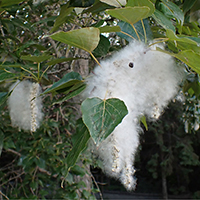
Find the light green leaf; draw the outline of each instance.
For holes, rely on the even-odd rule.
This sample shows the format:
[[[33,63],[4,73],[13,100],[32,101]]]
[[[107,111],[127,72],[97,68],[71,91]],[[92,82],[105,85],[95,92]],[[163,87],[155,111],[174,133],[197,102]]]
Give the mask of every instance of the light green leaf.
[[[129,7],[114,9],[110,9],[106,10],[106,13],[118,19],[126,22],[130,24],[134,24],[140,20],[148,17],[149,16],[150,8],[145,6],[141,6],[143,7]]]
[[[91,136],[94,142],[97,146],[105,139],[109,136],[118,124],[121,123],[122,119],[127,115],[128,111],[123,101],[119,100],[120,99],[113,98],[105,100],[100,99],[100,98],[95,97],[93,98],[88,98],[82,103],[81,108],[83,121],[88,128]]]
[[[64,23],[65,23],[66,20],[68,16],[73,10],[75,8],[71,7],[68,7],[68,4],[61,7],[61,9],[60,14],[57,18],[54,24],[54,26],[51,30],[50,33],[54,32],[55,31]]]
[[[4,134],[0,129],[0,157],[2,152],[4,141]]]
[[[126,6],[128,7],[129,6],[133,7],[137,6],[141,6],[139,7],[144,6],[145,6],[150,8],[149,15],[149,16],[153,14],[155,10],[155,7],[153,3],[149,0],[136,0],[132,1],[134,0],[129,0]]]
[[[82,80],[82,78],[79,73],[75,72],[72,72],[68,73],[61,79],[57,82],[56,82],[49,88],[42,93],[43,94],[45,94],[53,92],[59,92],[59,90],[63,90],[61,91],[63,92],[67,90],[69,90],[69,88],[76,84],[81,82]]]
[[[184,21],[184,14],[180,8],[175,4],[172,2],[164,0],[162,0],[163,4],[168,8],[181,25],[183,25]]]
[[[146,117],[143,115],[140,119],[140,120],[145,127],[146,130],[148,130],[148,126],[146,121]]]
[[[161,12],[156,9],[154,13],[152,15],[153,17],[157,22],[159,24],[165,29],[168,30],[166,29],[170,29],[175,32],[175,28],[172,22]]]
[[[63,43],[68,44],[72,46],[77,47],[86,51],[89,52],[93,51],[97,46],[99,42],[99,36],[100,32],[98,28],[90,27],[89,28],[85,28],[73,30],[68,32],[66,32],[60,31],[62,32],[57,32],[49,36],[50,37],[55,40]]]
[[[100,33],[104,33],[115,32],[120,32],[121,30],[119,26],[106,26],[102,27],[99,27]]]
[[[125,6],[126,4],[126,0],[100,0],[100,2],[102,2],[112,6],[117,7]]]
[[[31,55],[23,56],[19,57],[23,60],[32,61],[33,62],[40,63],[45,61],[51,58],[53,56],[50,55],[44,54],[40,56],[35,56]]]

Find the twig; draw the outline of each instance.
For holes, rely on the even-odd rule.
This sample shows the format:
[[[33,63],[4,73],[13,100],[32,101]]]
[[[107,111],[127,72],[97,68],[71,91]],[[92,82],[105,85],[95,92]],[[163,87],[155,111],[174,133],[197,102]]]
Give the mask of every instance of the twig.
[[[0,191],[0,195],[1,195],[7,199],[8,200],[10,199],[5,195],[5,194],[1,192],[1,189]]]
[[[91,173],[91,178],[92,178],[96,186],[99,191],[100,199],[103,200],[103,197],[100,189],[97,182],[96,181],[93,175]]]

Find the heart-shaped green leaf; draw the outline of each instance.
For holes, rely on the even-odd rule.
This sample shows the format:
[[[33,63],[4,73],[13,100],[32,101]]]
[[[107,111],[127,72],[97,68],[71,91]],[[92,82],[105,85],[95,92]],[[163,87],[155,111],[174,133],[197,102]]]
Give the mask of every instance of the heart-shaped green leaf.
[[[77,47],[84,50],[88,52],[92,52],[97,46],[99,42],[99,36],[100,32],[98,28],[90,27],[89,28],[85,28],[73,30],[68,32],[62,32],[64,31],[58,32],[57,32],[49,36],[50,37],[55,40],[63,43],[68,44],[72,46]]]
[[[112,16],[117,18],[118,19],[126,22],[130,24],[134,24],[140,20],[148,17],[149,16],[150,8],[145,6],[139,7],[140,6],[136,7],[128,7],[116,9],[110,9],[106,10],[106,13]]]
[[[123,101],[120,100],[115,98],[111,98],[106,100],[99,99],[101,98],[93,97],[95,98],[88,98],[82,103],[81,108],[83,121],[88,128],[91,136],[97,146],[105,139],[109,136],[118,124],[121,123],[122,119],[127,115],[128,111]]]

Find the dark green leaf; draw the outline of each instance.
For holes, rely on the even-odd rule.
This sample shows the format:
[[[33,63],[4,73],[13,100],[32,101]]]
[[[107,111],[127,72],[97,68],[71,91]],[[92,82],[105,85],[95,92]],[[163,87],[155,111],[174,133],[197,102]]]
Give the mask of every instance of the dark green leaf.
[[[134,25],[135,28],[141,40],[141,41],[145,41],[145,32],[146,34],[147,41],[152,40],[152,34],[151,27],[150,27],[148,19],[145,19],[143,20],[144,28],[143,27],[142,22],[140,21],[135,24]],[[126,41],[131,42],[133,39],[134,37],[136,40],[137,36],[137,35],[135,31],[131,25],[125,22],[120,21],[118,24],[120,27],[122,32],[118,32],[117,35],[122,38],[128,40]],[[128,34],[123,34],[126,33]],[[129,35],[131,36],[128,36]]]
[[[166,7],[172,12],[174,16],[178,21],[182,26],[184,22],[184,14],[180,8],[175,4],[172,2],[164,0],[162,0],[163,4],[165,4]]]
[[[16,74],[12,73],[10,73],[3,71],[5,72],[0,72],[0,82],[10,79],[17,77]]]
[[[6,101],[8,97],[9,93],[5,92],[0,92],[0,106],[2,106]]]
[[[51,30],[50,33],[54,32],[54,31],[58,30],[59,27],[64,23],[65,23],[66,20],[68,15],[72,12],[74,8],[72,7],[69,8],[68,5],[69,4],[62,6],[61,9],[60,14],[56,19],[54,26]]]
[[[18,4],[23,1],[21,0],[1,0],[0,3],[0,7],[10,6],[11,5]]]
[[[0,157],[2,152],[4,141],[4,134],[0,129]]]
[[[184,13],[188,12],[193,6],[195,4],[196,0],[185,0],[183,4],[183,9]]]
[[[42,93],[43,94],[45,94],[53,92],[66,88],[71,87],[75,84],[80,83],[81,80],[82,82],[82,78],[79,73],[75,72],[71,72],[69,73],[68,73],[61,79],[57,82],[56,82],[49,88]]]
[[[76,122],[78,123],[77,126],[76,133],[73,137],[75,138],[73,147],[72,149],[67,156],[66,160],[68,171],[76,164],[78,158],[81,153],[87,146],[87,144],[90,138],[90,135],[88,130],[84,123],[83,124],[82,119],[80,119]]]
[[[88,98],[84,100],[81,106],[82,116],[84,124],[85,123],[89,130],[91,136],[97,146],[105,139],[110,135],[117,125],[121,122],[124,117],[128,112],[126,107],[123,101],[119,100],[120,99],[113,98],[105,100],[106,99],[102,100],[99,98],[93,97],[95,98]]]
[[[100,41],[97,47],[94,49],[93,53],[95,57],[99,57],[104,56],[107,54],[110,47],[110,44],[109,39],[102,35],[100,35]]]
[[[153,15],[152,15],[153,17],[157,22],[159,24],[164,28],[167,30],[168,29],[170,29],[175,32],[175,28],[172,22],[161,12],[157,10],[156,9]]]
[[[53,103],[54,104],[60,104],[64,102],[65,101],[69,100],[69,99],[74,97],[81,93],[86,87],[86,84],[84,82],[80,82],[76,84],[67,91],[67,95],[64,97],[60,99]],[[66,93],[65,91],[64,93]]]

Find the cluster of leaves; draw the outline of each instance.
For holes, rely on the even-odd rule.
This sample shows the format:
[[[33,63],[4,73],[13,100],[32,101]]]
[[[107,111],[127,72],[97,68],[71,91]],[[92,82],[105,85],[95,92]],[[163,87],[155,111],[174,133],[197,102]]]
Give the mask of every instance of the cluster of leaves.
[[[132,40],[139,40],[148,43],[154,38],[154,43],[166,42],[168,51],[163,51],[171,55],[187,66],[191,75],[200,73],[198,63],[200,59],[199,42],[199,28],[197,23],[189,21],[191,13],[196,1],[182,1],[152,0],[137,0],[133,1],[115,0],[101,0],[75,1],[71,0],[64,3],[60,0],[43,1],[36,4],[31,1],[12,0],[14,1],[1,0],[0,5],[0,29],[1,35],[0,58],[0,82],[3,87],[11,82],[17,80],[30,79],[48,88],[41,95],[52,97],[51,105],[59,104],[61,108],[68,101],[82,92],[86,86],[83,79],[79,73],[73,71],[73,66],[77,59],[76,50],[83,49],[99,64],[97,57],[104,56],[115,47],[119,48],[121,41],[126,43]],[[25,174],[30,184],[30,195],[20,186],[12,186],[12,176],[9,180],[10,187],[14,187],[21,194],[16,193],[16,198],[23,193],[26,198],[43,197],[47,194],[40,194],[39,186],[46,191],[50,183],[42,182],[50,172],[53,184],[55,176],[59,181],[63,176],[75,198],[77,194],[75,191],[83,186],[74,184],[73,177],[67,172],[75,167],[78,158],[91,137],[97,145],[109,135],[128,112],[123,102],[118,99],[103,99],[93,98],[84,100],[81,106],[83,117],[78,123],[73,146],[71,152],[71,137],[61,134],[59,123],[52,122],[49,117],[44,120],[44,124],[36,134],[32,135],[25,133],[20,133],[20,140],[18,134],[14,134],[15,130],[9,126],[7,114],[3,115],[2,121],[6,123],[3,126],[11,129],[2,128],[1,135],[5,139],[0,141],[0,149],[6,152],[19,152],[12,162],[17,162]],[[7,89],[2,88],[0,95],[0,104],[3,113],[6,112],[5,101],[10,94]],[[66,109],[63,116],[62,108],[59,112],[63,118],[67,118],[69,127],[73,123],[73,130],[66,128],[69,132],[75,132],[74,119],[70,119],[70,115],[74,116],[76,114],[68,113]],[[13,180],[20,181],[25,178],[21,175],[17,174]],[[192,91],[193,85],[188,84],[184,92]],[[58,192],[63,197],[63,193],[70,194],[70,191],[61,191],[58,187]],[[49,173],[38,174],[40,169],[44,169]],[[57,136],[48,134],[56,129]],[[113,32],[115,33],[113,38],[106,37]],[[197,88],[192,95],[196,95]],[[121,113],[116,115],[108,113]],[[44,111],[47,117],[48,111]],[[10,192],[10,196],[16,192]],[[62,71],[66,72],[63,77]],[[93,118],[97,119],[94,124]],[[146,124],[144,118],[142,123]],[[5,174],[1,177],[7,178]],[[101,112],[96,113],[96,109]],[[43,148],[48,145],[48,149]],[[4,120],[7,115],[7,121]],[[27,139],[30,144],[26,143]]]

